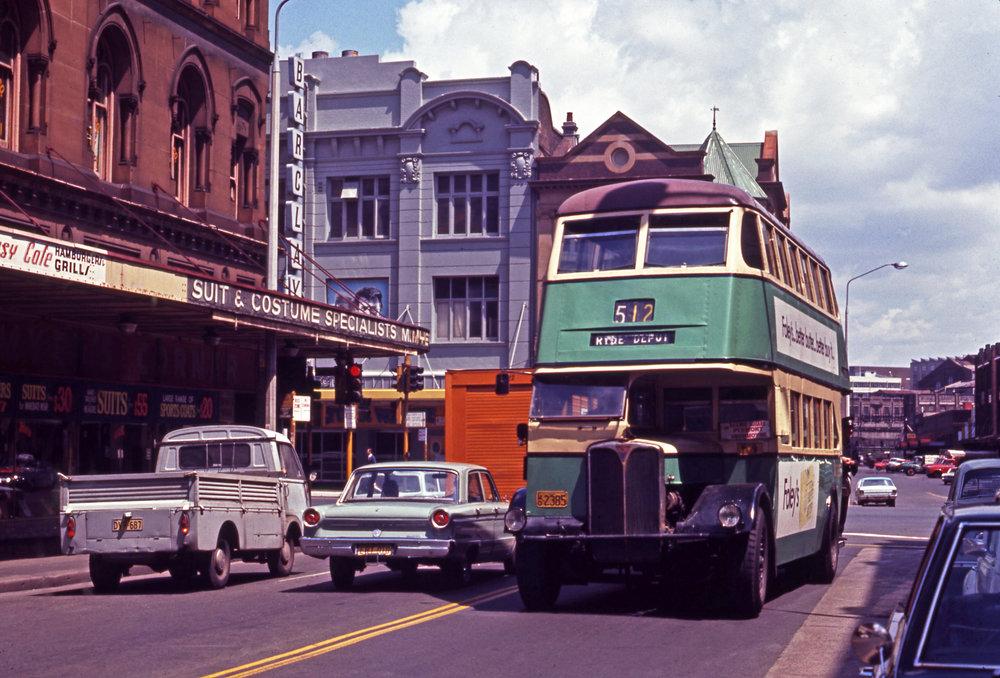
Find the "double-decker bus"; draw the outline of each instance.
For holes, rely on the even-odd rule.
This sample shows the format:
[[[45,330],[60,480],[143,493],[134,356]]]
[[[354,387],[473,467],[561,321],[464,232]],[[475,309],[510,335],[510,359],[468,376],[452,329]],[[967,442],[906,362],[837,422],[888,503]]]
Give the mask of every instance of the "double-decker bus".
[[[656,578],[681,590],[700,577],[724,592],[735,613],[757,616],[779,565],[805,558],[817,580],[832,582],[838,564],[841,522],[841,396],[849,390],[844,339],[830,273],[823,261],[742,189],[710,182],[666,179],[628,182],[587,190],[565,200],[557,214],[553,251],[546,277],[527,435],[525,506],[508,524],[518,535],[518,586],[525,607],[536,609],[554,606],[562,586],[626,575]]]

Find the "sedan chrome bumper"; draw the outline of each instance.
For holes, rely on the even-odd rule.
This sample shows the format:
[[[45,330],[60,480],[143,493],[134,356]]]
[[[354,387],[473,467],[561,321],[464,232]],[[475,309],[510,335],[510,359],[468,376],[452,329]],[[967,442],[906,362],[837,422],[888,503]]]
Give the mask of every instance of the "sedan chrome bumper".
[[[313,557],[348,557],[381,560],[388,558],[445,558],[453,552],[455,542],[451,539],[423,539],[405,538],[395,539],[383,537],[378,539],[303,537],[298,541],[302,552]]]

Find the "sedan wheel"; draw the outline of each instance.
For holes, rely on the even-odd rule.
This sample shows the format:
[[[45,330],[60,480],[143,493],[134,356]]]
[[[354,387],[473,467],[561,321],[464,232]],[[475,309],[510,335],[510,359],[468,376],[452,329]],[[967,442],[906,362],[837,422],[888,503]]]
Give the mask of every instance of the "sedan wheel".
[[[471,557],[467,556],[461,558],[449,559],[442,564],[441,568],[449,584],[454,587],[462,587],[471,583],[472,577],[472,561]]]
[[[330,572],[333,585],[336,590],[344,591],[352,589],[356,571],[353,563],[348,559],[330,557]]]

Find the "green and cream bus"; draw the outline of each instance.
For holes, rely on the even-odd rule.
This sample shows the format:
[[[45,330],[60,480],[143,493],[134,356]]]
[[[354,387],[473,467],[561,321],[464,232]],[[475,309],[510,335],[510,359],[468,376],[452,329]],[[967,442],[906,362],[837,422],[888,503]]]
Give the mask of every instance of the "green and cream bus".
[[[833,580],[840,546],[841,473],[841,396],[849,390],[843,335],[830,274],[822,260],[743,190],[711,182],[663,179],[628,182],[587,190],[566,200],[558,210],[553,251],[546,278],[527,437],[525,506],[507,524],[518,536],[518,586],[527,609],[554,606],[562,586],[629,576],[654,578],[682,590],[698,577],[723,590],[736,613],[755,617],[765,600],[777,566],[805,558],[818,580]]]

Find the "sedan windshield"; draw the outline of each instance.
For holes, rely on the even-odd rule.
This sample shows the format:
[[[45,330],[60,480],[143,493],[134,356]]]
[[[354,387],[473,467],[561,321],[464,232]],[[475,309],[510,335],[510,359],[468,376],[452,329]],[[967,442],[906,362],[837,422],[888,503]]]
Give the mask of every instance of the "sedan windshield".
[[[443,469],[420,469],[408,467],[404,468],[377,468],[357,471],[345,494],[344,501],[363,501],[389,499],[412,500],[429,500],[437,502],[455,502],[458,497],[458,476],[456,472]]]
[[[530,417],[535,419],[550,418],[620,418],[623,413],[625,394],[625,380],[623,375],[573,375],[556,377],[536,377],[534,381]]]

